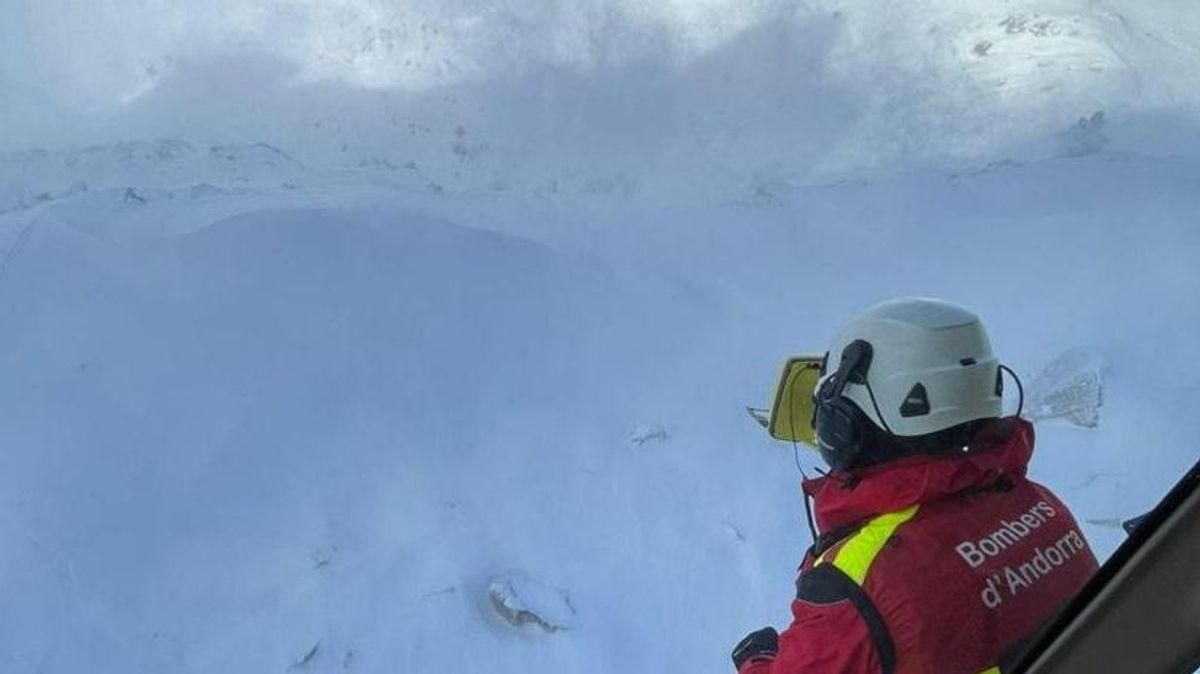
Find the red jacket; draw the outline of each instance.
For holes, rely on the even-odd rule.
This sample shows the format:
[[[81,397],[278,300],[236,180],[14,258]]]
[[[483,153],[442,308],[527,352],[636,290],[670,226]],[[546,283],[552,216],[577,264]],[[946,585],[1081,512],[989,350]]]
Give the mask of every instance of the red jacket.
[[[774,660],[754,659],[743,663],[739,674],[972,674],[1003,666],[1033,632],[1082,586],[1098,565],[1073,516],[1057,497],[1025,476],[1033,445],[1033,427],[1026,422],[1008,418],[987,441],[987,448],[952,457],[912,457],[856,472],[807,481],[802,489],[814,499],[816,521],[823,535],[806,556],[798,577],[792,624],[780,635],[778,656]]]

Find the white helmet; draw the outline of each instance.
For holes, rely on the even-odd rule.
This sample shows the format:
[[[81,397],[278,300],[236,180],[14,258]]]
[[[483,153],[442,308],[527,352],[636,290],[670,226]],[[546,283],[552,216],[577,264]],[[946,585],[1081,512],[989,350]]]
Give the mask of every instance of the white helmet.
[[[944,301],[926,298],[900,298],[874,306],[856,318],[840,332],[829,353],[827,368],[822,382],[837,371],[841,354],[852,343],[861,340],[870,344],[869,366],[863,384],[850,379],[842,391],[842,397],[849,399],[877,426],[896,436],[920,436],[950,428],[969,421],[1001,417],[1002,411],[1000,363],[992,352],[989,339],[980,318],[966,309]]]

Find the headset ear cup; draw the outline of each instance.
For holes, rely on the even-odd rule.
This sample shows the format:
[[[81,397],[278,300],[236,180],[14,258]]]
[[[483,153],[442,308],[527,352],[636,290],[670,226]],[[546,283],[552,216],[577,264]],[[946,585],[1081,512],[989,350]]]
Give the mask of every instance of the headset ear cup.
[[[852,466],[859,453],[862,434],[862,414],[854,404],[844,399],[836,399],[823,401],[818,408],[816,416],[816,431],[820,453],[828,465],[836,471]]]
[[[865,417],[856,405],[842,395],[848,383],[867,384],[866,375],[872,359],[873,349],[871,343],[857,338],[843,349],[836,373],[826,378],[817,392],[814,419],[814,423],[819,449],[826,463],[836,470],[844,469],[853,465],[860,451]]]

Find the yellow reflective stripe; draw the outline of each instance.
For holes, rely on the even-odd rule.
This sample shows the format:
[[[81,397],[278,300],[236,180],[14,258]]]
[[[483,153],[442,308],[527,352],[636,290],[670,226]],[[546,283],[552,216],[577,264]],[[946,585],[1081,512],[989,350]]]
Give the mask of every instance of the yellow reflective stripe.
[[[1001,674],[1001,669],[997,666],[984,670],[978,673],[980,674]]]
[[[870,521],[840,547],[832,563],[860,586],[865,580],[871,564],[898,527],[914,517],[920,507],[915,505],[904,510],[879,516]]]

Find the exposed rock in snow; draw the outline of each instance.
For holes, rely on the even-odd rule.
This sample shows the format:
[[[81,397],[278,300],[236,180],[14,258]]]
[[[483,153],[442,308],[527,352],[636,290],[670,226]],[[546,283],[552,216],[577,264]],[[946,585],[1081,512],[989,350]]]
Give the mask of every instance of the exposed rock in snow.
[[[512,626],[521,629],[531,625],[547,633],[553,633],[569,629],[576,613],[567,591],[549,586],[530,578],[522,576],[512,576],[497,579],[490,584],[488,589],[489,599],[497,614]]]
[[[662,425],[654,424],[643,424],[636,427],[629,437],[630,442],[639,446],[652,441],[663,442],[667,440],[669,436],[666,430]]]
[[[1078,157],[1096,153],[1106,148],[1110,141],[1104,131],[1106,124],[1104,111],[1097,111],[1088,117],[1080,117],[1076,123],[1065,132],[1061,138],[1063,154],[1070,157]]]
[[[315,642],[309,650],[289,667],[289,670],[304,670],[314,663],[321,651],[321,642]]]
[[[337,546],[323,546],[310,551],[309,558],[312,563],[314,569],[320,569],[328,567],[333,561],[338,551]]]

